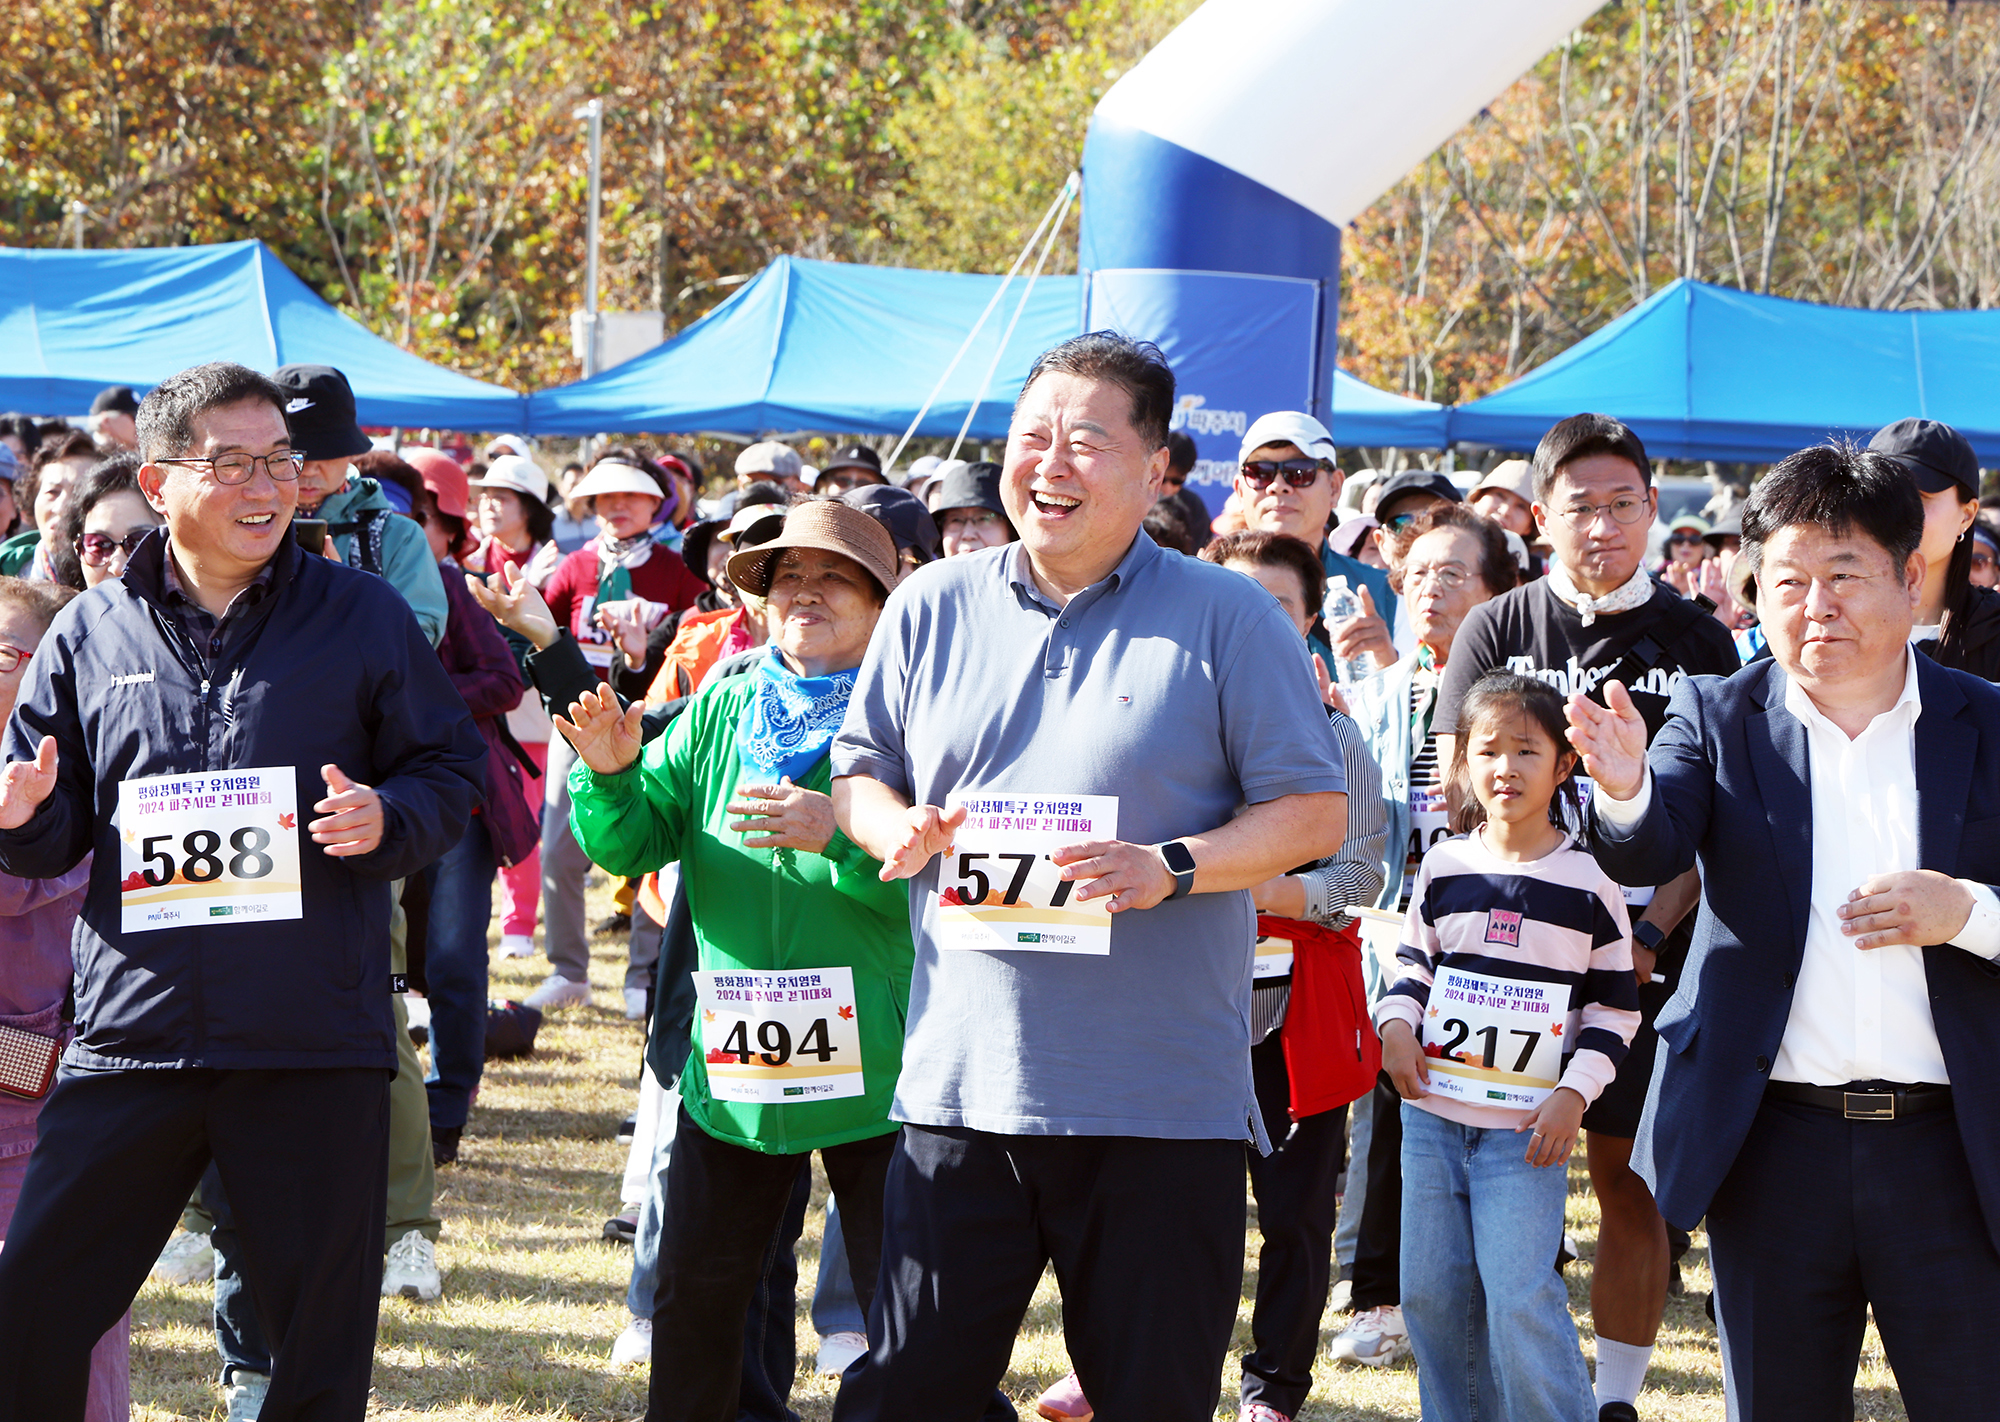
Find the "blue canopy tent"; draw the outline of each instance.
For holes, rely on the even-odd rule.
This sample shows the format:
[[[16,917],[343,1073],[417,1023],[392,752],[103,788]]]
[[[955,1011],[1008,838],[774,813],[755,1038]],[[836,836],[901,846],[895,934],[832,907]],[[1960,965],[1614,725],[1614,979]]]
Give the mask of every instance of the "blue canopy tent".
[[[42,415],[74,415],[87,411],[95,394],[109,384],[128,384],[141,392],[176,371],[204,361],[230,360],[268,372],[288,363],[319,363],[341,368],[355,390],[362,424],[500,431],[520,428],[526,402],[519,394],[428,363],[374,334],[325,303],[258,240],[215,245],[113,250],[0,249],[0,407]]]
[[[811,431],[902,434],[975,326],[1003,278],[780,257],[709,313],[660,347],[585,381],[533,394],[529,401],[529,430],[536,434],[587,435],[611,430],[702,433],[743,440]],[[1023,277],[1012,282],[934,400],[916,433],[936,438],[956,435],[976,394],[983,397],[969,435],[982,441],[1004,438],[1013,400],[1035,356],[1077,331],[1081,303],[1076,278],[1042,278],[1030,293],[990,385],[985,378],[1026,284]]]
[[[1678,279],[1623,316],[1505,388],[1449,412],[1451,440],[1528,451],[1554,422],[1583,410],[1609,413],[1634,427],[1652,454],[1671,458],[1768,463],[1835,434],[1864,440],[1882,426],[1909,415],[1938,419],[1962,430],[1986,464],[2000,464],[2000,311],[1907,312],[1827,307]]]
[[[742,439],[809,431],[902,434],[952,361],[1002,281],[1000,277],[878,267],[781,257],[711,312],[665,344],[590,380],[531,395],[528,428],[535,434],[583,435],[607,431],[707,433]],[[1080,331],[1082,278],[1044,277],[1035,284],[996,368],[993,355],[1022,297],[1024,279],[1010,285],[935,397],[916,432],[932,438],[956,435],[976,392],[983,397],[969,434],[980,441],[1004,439],[1014,398],[1036,355]],[[1443,447],[1444,408],[1379,391],[1340,371],[1334,385],[1333,432],[1342,443]],[[1176,425],[1230,424],[1240,437],[1242,412],[1200,410],[1200,402],[1183,399]]]

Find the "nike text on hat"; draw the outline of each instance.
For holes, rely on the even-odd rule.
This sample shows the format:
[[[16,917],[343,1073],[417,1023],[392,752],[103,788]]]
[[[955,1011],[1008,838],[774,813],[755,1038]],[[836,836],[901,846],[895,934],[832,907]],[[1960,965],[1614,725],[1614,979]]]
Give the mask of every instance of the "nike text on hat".
[[[1336,458],[1337,453],[1330,434],[1324,425],[1307,414],[1295,411],[1281,411],[1265,414],[1252,423],[1242,439],[1237,462],[1246,461],[1255,450],[1266,445],[1288,443],[1298,447],[1305,456],[1331,461]]]
[[[355,399],[345,375],[330,366],[301,364],[281,367],[273,377],[288,398],[284,409],[293,444],[309,460],[350,459],[370,451],[372,444],[358,425]]]

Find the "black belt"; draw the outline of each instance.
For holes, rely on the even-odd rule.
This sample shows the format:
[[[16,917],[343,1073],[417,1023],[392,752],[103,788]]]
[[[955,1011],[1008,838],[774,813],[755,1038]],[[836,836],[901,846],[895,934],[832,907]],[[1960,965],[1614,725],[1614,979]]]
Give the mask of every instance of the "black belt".
[[[1767,1085],[1766,1094],[1776,1099],[1838,1113],[1850,1120],[1887,1121],[1910,1115],[1950,1109],[1953,1100],[1950,1086],[1935,1084],[1853,1083],[1836,1087],[1773,1080]]]

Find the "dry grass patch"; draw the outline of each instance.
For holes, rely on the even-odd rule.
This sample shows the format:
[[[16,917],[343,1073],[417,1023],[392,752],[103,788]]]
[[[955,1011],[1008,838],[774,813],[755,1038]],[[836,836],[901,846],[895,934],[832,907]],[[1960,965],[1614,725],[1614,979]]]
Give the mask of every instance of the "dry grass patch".
[[[445,1298],[432,1306],[387,1299],[381,1308],[373,1416],[483,1422],[559,1419],[601,1422],[638,1418],[645,1412],[646,1369],[613,1367],[608,1352],[629,1318],[624,1304],[632,1251],[600,1239],[602,1222],[617,1211],[626,1150],[615,1130],[635,1104],[642,1039],[620,1010],[624,943],[599,939],[591,962],[598,1007],[553,1013],[530,1060],[490,1065],[456,1165],[439,1173]],[[149,1281],[135,1306],[134,1369],[135,1416],[144,1422],[222,1418],[207,1288],[173,1288]],[[1649,1422],[1721,1422],[1723,1412],[1715,1336],[1700,1303],[1710,1286],[1702,1240],[1684,1267],[1689,1295],[1672,1300],[1641,1411]],[[1322,1363],[1299,1422],[1372,1422],[1418,1418],[1416,1374],[1409,1364],[1374,1372]],[[1067,1369],[1055,1282],[1045,1274],[1017,1343],[1003,1388],[1022,1408]],[[808,1315],[826,1187],[820,1176],[800,1251],[799,1369],[791,1404],[807,1422],[830,1419],[834,1384],[810,1374],[815,1339]],[[1589,1353],[1587,1289],[1598,1214],[1579,1165],[1572,1169],[1568,1224],[1585,1257],[1568,1271],[1572,1302]],[[1905,1417],[1872,1327],[1857,1388],[1857,1414],[1873,1420]],[[1239,1356],[1247,1347],[1256,1261],[1254,1231],[1246,1242],[1246,1273],[1234,1347],[1218,1398],[1218,1417],[1235,1417]],[[520,998],[541,980],[546,963],[493,961],[493,995]],[[592,920],[609,910],[603,890],[591,892]],[[1348,1316],[1329,1312],[1321,1327],[1329,1339]]]

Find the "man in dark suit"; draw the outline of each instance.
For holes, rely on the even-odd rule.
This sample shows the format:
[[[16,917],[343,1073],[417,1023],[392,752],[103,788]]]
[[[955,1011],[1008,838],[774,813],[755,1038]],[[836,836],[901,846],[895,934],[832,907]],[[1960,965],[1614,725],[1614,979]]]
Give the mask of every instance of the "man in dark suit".
[[[1912,1422],[1992,1416],[2000,1381],[2000,963],[2000,690],[1912,653],[1907,641],[1923,591],[1922,504],[1907,474],[1880,455],[1827,446],[1792,455],[1758,484],[1743,514],[1743,555],[1757,571],[1758,607],[1774,656],[1727,678],[1693,678],[1674,691],[1667,723],[1647,755],[1643,723],[1621,687],[1601,706],[1573,698],[1570,734],[1593,780],[1597,858],[1621,882],[1660,882],[1699,862],[1704,892],[1693,946],[1677,991],[1656,1020],[1662,1043],[1633,1157],[1669,1221],[1690,1228],[1706,1213],[1731,1418],[1844,1422],[1870,1304]]]

